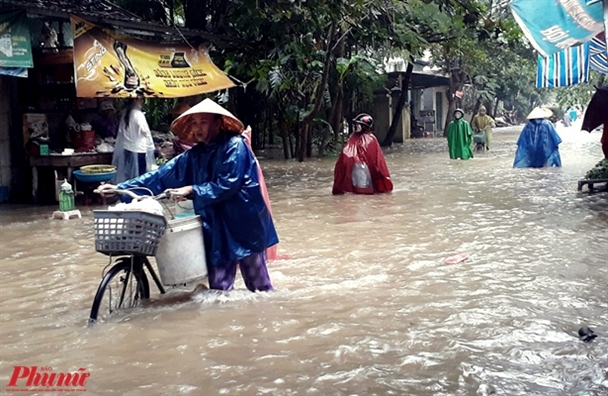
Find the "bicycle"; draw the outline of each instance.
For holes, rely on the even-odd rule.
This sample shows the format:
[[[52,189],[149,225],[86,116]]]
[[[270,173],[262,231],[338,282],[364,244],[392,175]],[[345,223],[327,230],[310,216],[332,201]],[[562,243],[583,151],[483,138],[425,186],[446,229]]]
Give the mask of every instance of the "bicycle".
[[[166,217],[142,211],[127,211],[93,210],[95,222],[95,247],[97,252],[110,256],[110,262],[104,269],[104,274],[97,290],[88,320],[89,327],[98,322],[100,309],[106,295],[108,300],[108,316],[116,311],[125,308],[136,308],[142,301],[150,298],[150,286],[145,269],[149,273],[162,295],[166,292],[158,276],[151,265],[147,257],[155,255],[160,240],[167,226]],[[140,196],[130,191],[117,189],[109,192],[123,195],[127,195],[138,202],[144,199],[152,199],[159,200],[168,198],[165,193],[155,196]],[[117,281],[116,287],[117,291],[116,301],[113,301],[113,281]],[[113,257],[117,257],[113,266],[105,273],[105,269],[112,264]],[[94,191],[98,193],[103,193],[99,190]]]
[[[486,129],[482,130],[477,130],[477,131],[473,136],[473,146],[474,144],[473,150],[476,154],[480,152],[485,153],[487,149],[487,134]]]

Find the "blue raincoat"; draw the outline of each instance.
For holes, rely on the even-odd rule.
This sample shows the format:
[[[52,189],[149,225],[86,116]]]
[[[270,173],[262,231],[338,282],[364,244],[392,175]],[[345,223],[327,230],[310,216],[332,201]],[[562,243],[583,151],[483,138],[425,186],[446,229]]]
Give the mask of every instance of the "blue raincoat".
[[[562,141],[552,124],[548,121],[544,119],[531,119],[525,126],[520,135],[517,143],[518,147],[513,166],[517,168],[529,167],[538,168],[546,166],[549,167],[561,167],[561,159],[558,148],[559,145]]]
[[[170,188],[177,188],[192,185],[194,196],[194,209],[196,214],[200,215],[204,223],[203,232],[208,266],[223,266],[254,254],[263,252],[269,247],[278,243],[278,239],[270,213],[263,198],[258,178],[258,169],[253,155],[242,136],[230,136],[221,133],[217,138],[206,144],[200,143],[156,170],[119,185],[119,189],[145,187],[157,195]]]

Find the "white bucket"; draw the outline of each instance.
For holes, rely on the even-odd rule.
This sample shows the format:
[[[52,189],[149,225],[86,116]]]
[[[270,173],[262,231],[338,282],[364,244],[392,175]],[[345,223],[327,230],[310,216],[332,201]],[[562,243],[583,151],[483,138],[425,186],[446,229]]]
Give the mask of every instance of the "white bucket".
[[[159,272],[160,278],[163,284],[168,286],[188,283],[203,278],[207,276],[207,269],[204,244],[202,231],[203,223],[199,215],[195,216],[179,219],[169,221],[165,233],[161,239],[159,245],[155,258]]]

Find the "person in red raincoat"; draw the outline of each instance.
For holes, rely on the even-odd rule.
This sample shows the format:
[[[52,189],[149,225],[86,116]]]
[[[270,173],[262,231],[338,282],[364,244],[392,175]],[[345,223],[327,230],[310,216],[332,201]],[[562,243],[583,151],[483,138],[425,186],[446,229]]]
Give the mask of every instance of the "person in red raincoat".
[[[346,144],[339,157],[334,170],[334,181],[332,194],[337,195],[347,193],[368,194],[392,192],[393,187],[388,168],[379,143],[377,139],[372,132],[373,118],[369,115],[364,113],[357,116],[353,121],[355,125],[355,131]]]

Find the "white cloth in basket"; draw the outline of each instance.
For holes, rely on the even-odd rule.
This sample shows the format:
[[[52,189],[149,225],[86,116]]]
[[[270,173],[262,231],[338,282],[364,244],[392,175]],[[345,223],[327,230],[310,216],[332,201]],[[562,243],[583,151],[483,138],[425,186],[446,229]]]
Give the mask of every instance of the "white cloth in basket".
[[[164,214],[162,205],[157,201],[153,199],[145,199],[136,202],[126,203],[120,203],[116,205],[110,207],[107,209],[114,211],[141,211],[161,216],[165,215]]]

